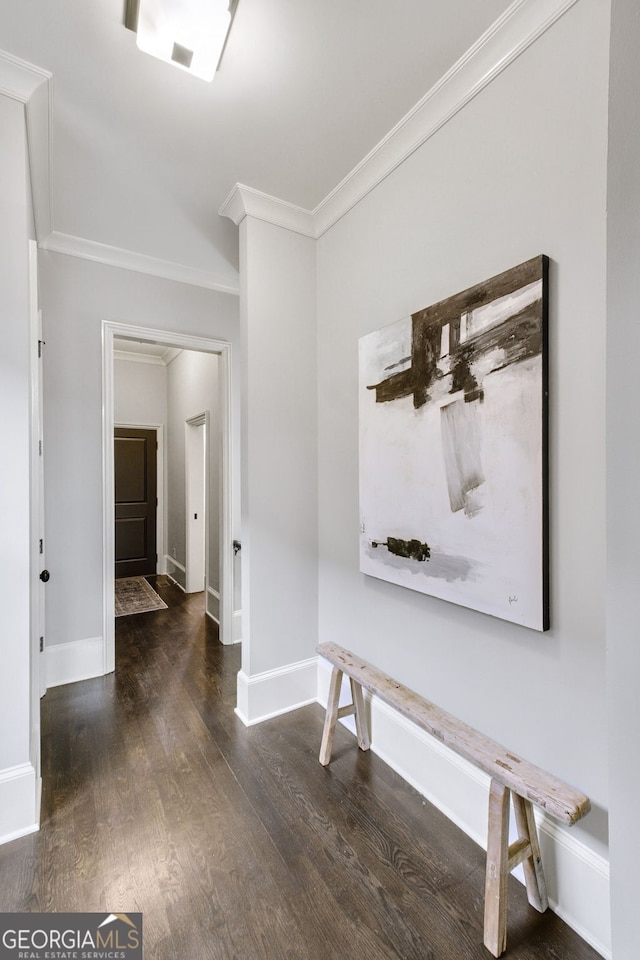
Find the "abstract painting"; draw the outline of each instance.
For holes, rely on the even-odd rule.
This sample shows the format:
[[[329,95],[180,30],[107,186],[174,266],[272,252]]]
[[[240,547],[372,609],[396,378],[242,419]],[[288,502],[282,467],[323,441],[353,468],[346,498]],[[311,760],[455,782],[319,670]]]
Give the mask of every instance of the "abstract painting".
[[[360,559],[363,573],[538,630],[548,630],[547,369],[548,258],[539,256],[361,338],[360,345]]]

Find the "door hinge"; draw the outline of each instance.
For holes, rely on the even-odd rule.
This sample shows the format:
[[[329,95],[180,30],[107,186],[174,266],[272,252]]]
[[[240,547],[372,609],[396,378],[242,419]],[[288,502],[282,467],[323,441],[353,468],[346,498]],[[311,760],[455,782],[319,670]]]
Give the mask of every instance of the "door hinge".
[[[42,358],[42,348],[45,344],[46,342],[42,340],[38,340],[38,358]]]
[[[43,554],[43,539],[40,539],[39,542],[39,553],[42,554]]]
[[[42,635],[39,639],[39,650],[41,653],[44,652],[44,638]]]
[[[42,440],[39,440],[38,443],[39,456],[42,456],[43,450],[43,444]]]

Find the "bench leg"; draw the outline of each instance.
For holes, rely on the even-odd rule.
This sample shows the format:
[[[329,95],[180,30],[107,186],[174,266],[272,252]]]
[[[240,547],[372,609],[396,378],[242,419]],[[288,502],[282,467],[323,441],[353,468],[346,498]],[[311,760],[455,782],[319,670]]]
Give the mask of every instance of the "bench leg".
[[[506,950],[507,924],[507,883],[510,872],[522,862],[529,903],[541,913],[549,907],[532,803],[513,793],[497,780],[492,780],[490,790],[485,895],[484,944],[496,958]],[[519,839],[509,845],[509,832],[510,797],[513,803]]]
[[[329,695],[326,711],[325,721],[319,757],[320,765],[327,766],[330,760],[336,724],[338,717],[339,703],[343,672],[334,666],[331,677]]]
[[[528,898],[530,904],[541,913],[545,912],[548,907],[548,900],[544,875],[533,808],[532,803],[513,793],[512,797],[519,836],[527,841],[530,852],[528,858],[522,861]]]
[[[365,712],[362,685],[350,677],[350,683],[353,703],[355,710],[355,715],[357,739],[358,745],[361,750],[365,751],[370,748],[370,743]]]
[[[510,790],[496,780],[492,780],[490,789],[486,873],[485,888],[484,934],[484,944],[494,957],[500,957],[506,948],[507,890],[507,883],[509,872],[509,836]]]
[[[339,702],[341,691],[343,671],[334,666],[332,673],[319,759],[320,763],[325,767],[330,761],[335,731],[338,718],[355,714],[358,747],[363,750],[368,750],[370,745],[365,712],[362,685],[349,677],[352,697],[352,704],[339,708]]]

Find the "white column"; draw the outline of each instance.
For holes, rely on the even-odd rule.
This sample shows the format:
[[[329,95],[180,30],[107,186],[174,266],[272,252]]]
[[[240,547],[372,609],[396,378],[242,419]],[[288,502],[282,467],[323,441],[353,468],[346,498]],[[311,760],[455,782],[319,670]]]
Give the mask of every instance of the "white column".
[[[640,11],[636,0],[613,0],[610,57],[610,108],[608,178],[607,433],[607,629],[610,784],[610,840],[612,943],[614,960],[635,960],[638,954],[637,906],[640,895],[638,864],[640,857],[640,835],[638,831],[637,800],[640,789],[640,694],[640,503],[637,492],[640,481],[639,369],[640,349],[640,104],[637,97],[640,86]]]
[[[316,244],[314,238],[241,212],[234,218],[240,225],[241,262],[242,390],[242,563],[243,659],[238,686],[238,712],[245,722],[252,723],[316,699],[317,585],[317,392],[316,305]]]

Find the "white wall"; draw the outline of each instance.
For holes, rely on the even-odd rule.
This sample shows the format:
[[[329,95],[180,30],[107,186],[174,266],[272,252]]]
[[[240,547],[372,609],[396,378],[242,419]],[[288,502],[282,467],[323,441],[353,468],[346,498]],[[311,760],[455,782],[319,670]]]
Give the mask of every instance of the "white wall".
[[[571,832],[592,854],[606,856],[608,799],[605,693],[605,439],[604,402],[608,5],[597,0],[582,0],[318,241],[319,577],[320,640],[340,642],[469,723],[585,791],[592,799],[594,811]],[[550,351],[551,630],[544,635],[359,574],[358,563],[358,338],[542,252],[550,257]],[[608,935],[605,902],[591,932],[593,941],[603,944]]]
[[[0,448],[3,452],[0,473],[2,513],[2,549],[0,557],[0,607],[2,614],[0,633],[0,654],[2,661],[0,676],[0,842],[32,829],[36,823],[36,773],[30,757],[30,465],[30,345],[29,322],[28,245],[31,222],[28,191],[25,120],[23,104],[0,95],[0,270],[2,346],[0,353]]]
[[[167,367],[162,363],[157,364],[114,358],[114,423],[145,425],[149,424],[162,425],[166,424],[167,408]]]
[[[640,727],[640,697],[637,690],[640,673],[640,563],[640,509],[636,493],[640,471],[640,432],[638,428],[637,367],[640,350],[640,115],[638,92],[640,88],[640,8],[635,0],[616,0],[612,3],[608,218],[607,458],[608,551],[608,597],[607,616],[611,822],[611,878],[613,947],[615,960],[636,960],[638,953],[637,907],[639,898],[638,862],[640,858],[640,837],[637,826],[637,798],[640,791],[640,753],[637,746]]]
[[[184,587],[184,570],[186,559],[185,441],[185,421],[206,412],[209,412],[209,534],[208,585],[219,594],[220,586],[220,556],[221,434],[219,366],[219,355],[184,350],[168,365],[167,372],[168,420],[167,437],[167,471],[168,517],[167,552],[169,559],[168,571]],[[219,619],[213,598],[206,597],[210,611]],[[174,567],[170,562],[172,558],[178,559],[179,567]]]
[[[48,351],[45,367],[45,406],[47,559],[51,570],[47,610],[48,644],[82,643],[102,635],[102,441],[101,436],[102,368],[101,324],[103,319],[180,333],[238,342],[238,297],[52,253],[40,253],[44,333]],[[232,371],[237,383],[237,370]]]

